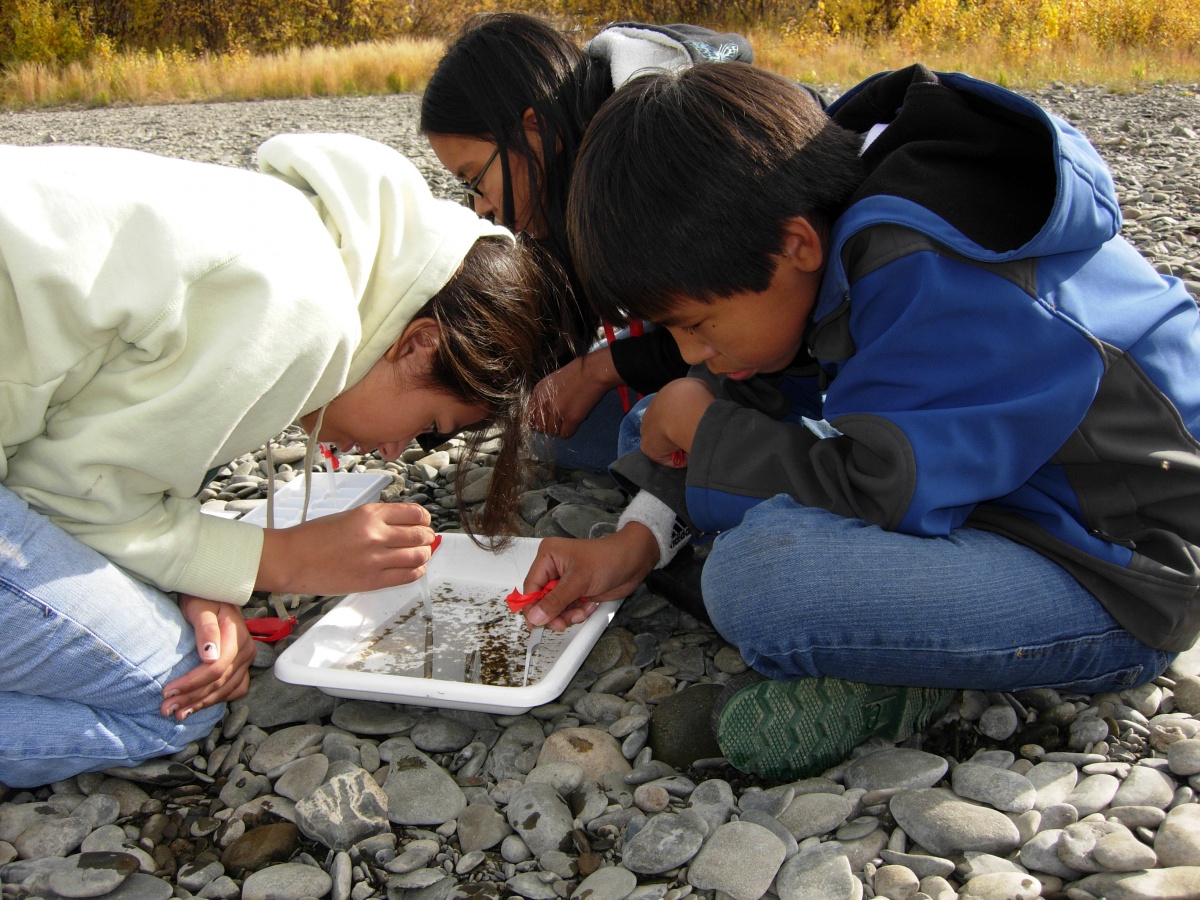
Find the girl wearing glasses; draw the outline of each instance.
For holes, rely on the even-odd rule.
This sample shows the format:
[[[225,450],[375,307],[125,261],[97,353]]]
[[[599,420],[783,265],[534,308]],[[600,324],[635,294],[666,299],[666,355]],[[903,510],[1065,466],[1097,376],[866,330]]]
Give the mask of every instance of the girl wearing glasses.
[[[752,50],[742,37],[686,25],[658,26],[624,24],[607,27],[582,50],[571,39],[539,18],[515,13],[479,15],[466,23],[440,62],[423,96],[420,127],[443,165],[460,179],[465,202],[480,215],[536,237],[553,263],[563,266],[574,289],[547,316],[554,322],[553,343],[546,348],[547,373],[535,390],[533,427],[548,435],[572,440],[558,442],[554,455],[559,463],[571,468],[602,469],[615,458],[617,429],[633,392],[650,393],[688,371],[672,339],[664,329],[612,342],[591,349],[601,323],[577,285],[567,245],[565,214],[568,187],[580,141],[595,112],[617,87],[643,70],[689,66],[695,61],[752,61]]]
[[[433,537],[428,513],[418,504],[380,503],[277,530],[201,514],[197,496],[210,470],[260,446],[297,419],[318,440],[395,458],[417,434],[498,426],[504,443],[477,531],[501,534],[519,495],[527,400],[533,381],[543,271],[509,232],[448,200],[436,200],[411,162],[381,144],[348,135],[285,135],[259,148],[259,173],[100,147],[0,147],[6,187],[0,198],[0,463],[0,783],[23,788],[174,752],[209,733],[228,700],[245,694],[254,651],[240,609],[254,590],[334,595],[405,583],[422,575]]]

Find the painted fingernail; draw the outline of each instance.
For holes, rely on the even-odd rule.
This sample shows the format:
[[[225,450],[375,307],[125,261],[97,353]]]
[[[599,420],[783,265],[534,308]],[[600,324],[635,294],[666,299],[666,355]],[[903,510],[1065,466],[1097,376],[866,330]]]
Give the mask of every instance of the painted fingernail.
[[[185,719],[194,711],[191,707],[183,711],[180,716],[181,720]]]
[[[209,642],[204,645],[201,651],[201,658],[207,661],[216,661],[219,657],[219,651],[215,643]]]
[[[178,704],[172,704],[167,707],[166,712],[166,716],[170,717],[174,715],[178,708]]]
[[[164,699],[169,699],[178,695],[181,692],[177,689],[172,688],[165,691],[164,694]]]

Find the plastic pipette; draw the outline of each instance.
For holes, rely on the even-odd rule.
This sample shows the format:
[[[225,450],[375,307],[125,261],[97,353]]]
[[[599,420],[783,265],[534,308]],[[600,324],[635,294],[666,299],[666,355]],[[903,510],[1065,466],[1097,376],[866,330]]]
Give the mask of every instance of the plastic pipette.
[[[319,451],[325,460],[325,466],[327,475],[328,491],[331,498],[336,497],[337,489],[336,472],[340,467],[340,462],[337,450],[330,445],[322,442],[318,444]]]
[[[432,599],[431,592],[425,572],[418,580],[417,586],[422,602],[424,610],[424,618],[428,621],[432,621],[433,617],[432,612]],[[436,551],[441,542],[442,538],[438,533],[431,544],[431,554]]]

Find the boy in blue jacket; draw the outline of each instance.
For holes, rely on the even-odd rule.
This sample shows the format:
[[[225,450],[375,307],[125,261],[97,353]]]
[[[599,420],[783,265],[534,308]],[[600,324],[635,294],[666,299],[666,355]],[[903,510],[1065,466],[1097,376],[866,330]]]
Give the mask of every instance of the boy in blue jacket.
[[[576,166],[569,210],[571,244],[582,282],[606,317],[641,316],[669,328],[693,370],[654,396],[613,470],[638,492],[615,535],[591,541],[545,541],[525,588],[561,581],[527,617],[556,628],[583,618],[598,601],[623,596],[692,534],[717,534],[701,580],[707,614],[758,675],[731,686],[713,714],[719,743],[732,764],[769,777],[792,778],[823,770],[873,733],[899,740],[929,723],[962,688],[1007,691],[1046,687],[1085,692],[1121,690],[1156,677],[1200,631],[1200,315],[1180,281],[1159,275],[1119,234],[1122,218],[1108,169],[1080,133],[1027,100],[991,84],[918,66],[872,77],[823,112],[802,89],[761,69],[735,64],[645,76],[616,94],[593,122]]]

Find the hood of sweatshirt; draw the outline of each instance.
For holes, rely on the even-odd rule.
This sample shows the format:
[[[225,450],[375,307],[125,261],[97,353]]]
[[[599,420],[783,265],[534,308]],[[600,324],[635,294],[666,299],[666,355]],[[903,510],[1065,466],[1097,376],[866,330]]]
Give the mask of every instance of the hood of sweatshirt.
[[[357,302],[361,333],[343,389],[357,383],[397,339],[418,311],[455,275],[468,251],[481,236],[501,236],[514,240],[509,231],[482,218],[458,203],[434,197],[422,175],[408,159],[384,144],[351,134],[285,134],[268,139],[258,150],[258,168],[306,193],[338,248]]]
[[[917,65],[869,78],[838,99],[827,111],[839,125],[864,135],[876,126],[885,126],[867,146],[862,157],[869,173],[836,226],[836,241],[870,225],[888,222],[915,228],[969,258],[996,262],[1079,250],[1100,245],[1118,233],[1123,220],[1109,170],[1094,149],[1072,126],[1009,90],[959,74],[934,72]]]

